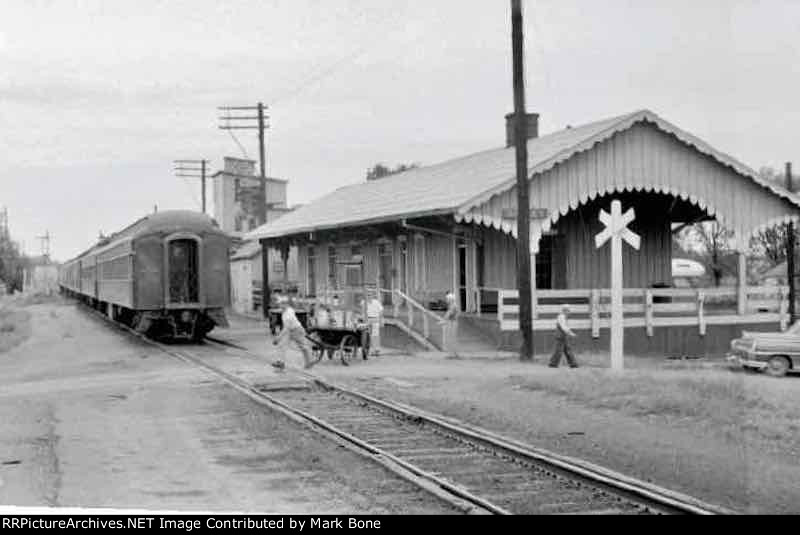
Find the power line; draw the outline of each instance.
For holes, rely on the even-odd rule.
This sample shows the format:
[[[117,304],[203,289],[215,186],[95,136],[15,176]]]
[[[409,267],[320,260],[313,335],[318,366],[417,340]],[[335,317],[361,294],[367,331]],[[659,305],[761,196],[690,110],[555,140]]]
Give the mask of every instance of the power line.
[[[199,160],[173,160],[174,169],[177,177],[188,178],[201,178],[202,213],[206,214],[206,176],[208,160],[201,159]],[[197,199],[195,195],[195,200]]]
[[[269,128],[265,121],[270,118],[264,112],[266,107],[259,101],[256,106],[228,106],[216,108],[223,114],[218,119],[221,123],[217,128],[228,131],[239,130],[258,130],[259,143],[260,181],[260,198],[258,204],[258,211],[259,225],[266,223],[266,208],[267,204],[266,189],[266,164],[265,141],[265,129]]]
[[[228,132],[231,137],[234,141],[239,147],[242,152],[243,156],[245,159],[249,159],[247,152],[242,144],[239,140],[235,135],[232,130],[228,130]]]
[[[311,75],[298,84],[293,88],[284,92],[277,97],[271,100],[272,105],[283,101],[292,99],[310,86],[321,81],[337,72],[340,67],[362,55],[367,51],[367,47],[363,46],[352,53],[336,61],[327,67],[320,71]]]

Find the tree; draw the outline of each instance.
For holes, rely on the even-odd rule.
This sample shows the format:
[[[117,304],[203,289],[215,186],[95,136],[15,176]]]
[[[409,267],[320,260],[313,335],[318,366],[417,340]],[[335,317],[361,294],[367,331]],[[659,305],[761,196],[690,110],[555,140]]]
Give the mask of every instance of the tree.
[[[754,255],[763,257],[773,265],[775,265],[786,260],[786,245],[788,225],[784,224],[780,224],[759,232],[752,237],[750,243],[750,249]],[[774,168],[766,166],[760,169],[758,173],[760,178],[774,183],[782,187],[785,186],[785,177],[781,176]],[[800,237],[800,229],[795,229],[795,239],[797,242]]]
[[[382,163],[378,163],[368,170],[366,176],[367,181],[377,180],[381,178],[399,173],[412,169],[419,168],[419,163],[403,164],[399,164],[393,170]]]
[[[733,233],[724,227],[716,221],[710,221],[695,224],[685,228],[679,233],[678,240],[682,247],[687,250],[692,250],[699,254],[702,261],[712,275],[715,286],[719,286],[722,278],[730,269],[728,263],[723,261],[732,253],[732,245]]]
[[[0,235],[0,280],[5,282],[9,293],[15,290],[23,291],[24,269],[28,261],[21,253],[18,244],[12,241],[6,232]]]
[[[786,224],[780,224],[759,232],[751,238],[750,249],[755,256],[760,256],[766,259],[773,265],[775,265],[786,260],[786,242],[788,227]],[[795,238],[796,242],[800,241],[800,232],[795,228]]]

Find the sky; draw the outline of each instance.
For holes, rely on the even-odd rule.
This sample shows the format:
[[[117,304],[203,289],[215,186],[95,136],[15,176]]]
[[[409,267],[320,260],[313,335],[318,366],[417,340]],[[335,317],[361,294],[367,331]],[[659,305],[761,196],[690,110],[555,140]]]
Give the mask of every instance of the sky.
[[[90,246],[101,232],[112,233],[154,209],[200,209],[200,181],[173,176],[172,159],[210,159],[212,171],[221,168],[223,156],[246,156],[228,132],[217,129],[217,106],[253,105],[260,100],[268,106],[267,165],[269,175],[289,180],[289,204],[305,203],[339,187],[364,180],[366,169],[379,162],[429,164],[504,145],[504,115],[513,109],[509,1],[399,0],[191,0],[83,1],[2,0],[0,18],[0,205],[8,208],[10,233],[32,255],[42,251],[37,237],[50,232],[52,256],[64,261]],[[539,113],[542,133],[647,108],[756,169],[792,161],[800,169],[800,2],[793,0],[603,0],[526,0],[524,4],[527,108]],[[238,137],[248,157],[258,158],[256,133],[240,130]]]

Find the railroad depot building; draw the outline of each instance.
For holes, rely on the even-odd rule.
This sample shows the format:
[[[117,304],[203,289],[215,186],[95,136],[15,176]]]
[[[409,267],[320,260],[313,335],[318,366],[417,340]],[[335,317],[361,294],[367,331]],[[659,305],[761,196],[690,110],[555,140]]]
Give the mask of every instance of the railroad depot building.
[[[538,136],[538,114],[528,115],[529,182],[535,343],[537,352],[550,351],[551,337],[535,334],[552,332],[560,303],[571,303],[571,324],[578,330],[578,348],[600,350],[608,349],[610,265],[609,247],[596,249],[593,237],[604,229],[597,217],[601,209],[608,211],[613,198],[621,201],[623,211],[633,208],[637,217],[628,227],[642,237],[640,251],[623,245],[623,273],[626,351],[636,354],[720,354],[741,330],[776,330],[788,321],[785,286],[749,287],[746,280],[746,256],[750,236],[762,228],[797,219],[800,212],[799,198],[775,184],[764,181],[750,168],[647,110]],[[461,309],[461,332],[468,350],[517,349],[518,343],[516,280],[516,191],[513,116],[506,116],[506,146],[375,180],[343,187],[249,233],[246,237],[259,240],[264,250],[297,246],[300,293],[323,300],[371,285],[381,293],[389,322],[440,348],[443,336],[433,311],[448,291],[454,290]],[[713,288],[671,288],[672,238],[675,226],[715,219],[735,233],[739,276],[735,285]]]

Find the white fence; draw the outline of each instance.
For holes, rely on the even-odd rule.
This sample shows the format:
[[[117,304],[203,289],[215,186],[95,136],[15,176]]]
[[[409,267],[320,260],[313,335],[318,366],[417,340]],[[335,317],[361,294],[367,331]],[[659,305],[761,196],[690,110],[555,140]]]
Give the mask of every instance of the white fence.
[[[625,327],[645,327],[648,336],[652,336],[654,328],[669,326],[697,326],[701,335],[705,334],[707,325],[753,323],[779,323],[783,331],[788,321],[788,288],[783,286],[735,288],[675,289],[624,289],[623,294],[623,319]],[[570,304],[570,327],[580,329],[591,329],[593,337],[599,337],[600,329],[610,328],[610,289],[536,290],[533,330],[554,330],[555,319],[563,304]],[[497,305],[497,319],[503,331],[519,330],[519,313],[518,294],[517,290],[498,290]]]

